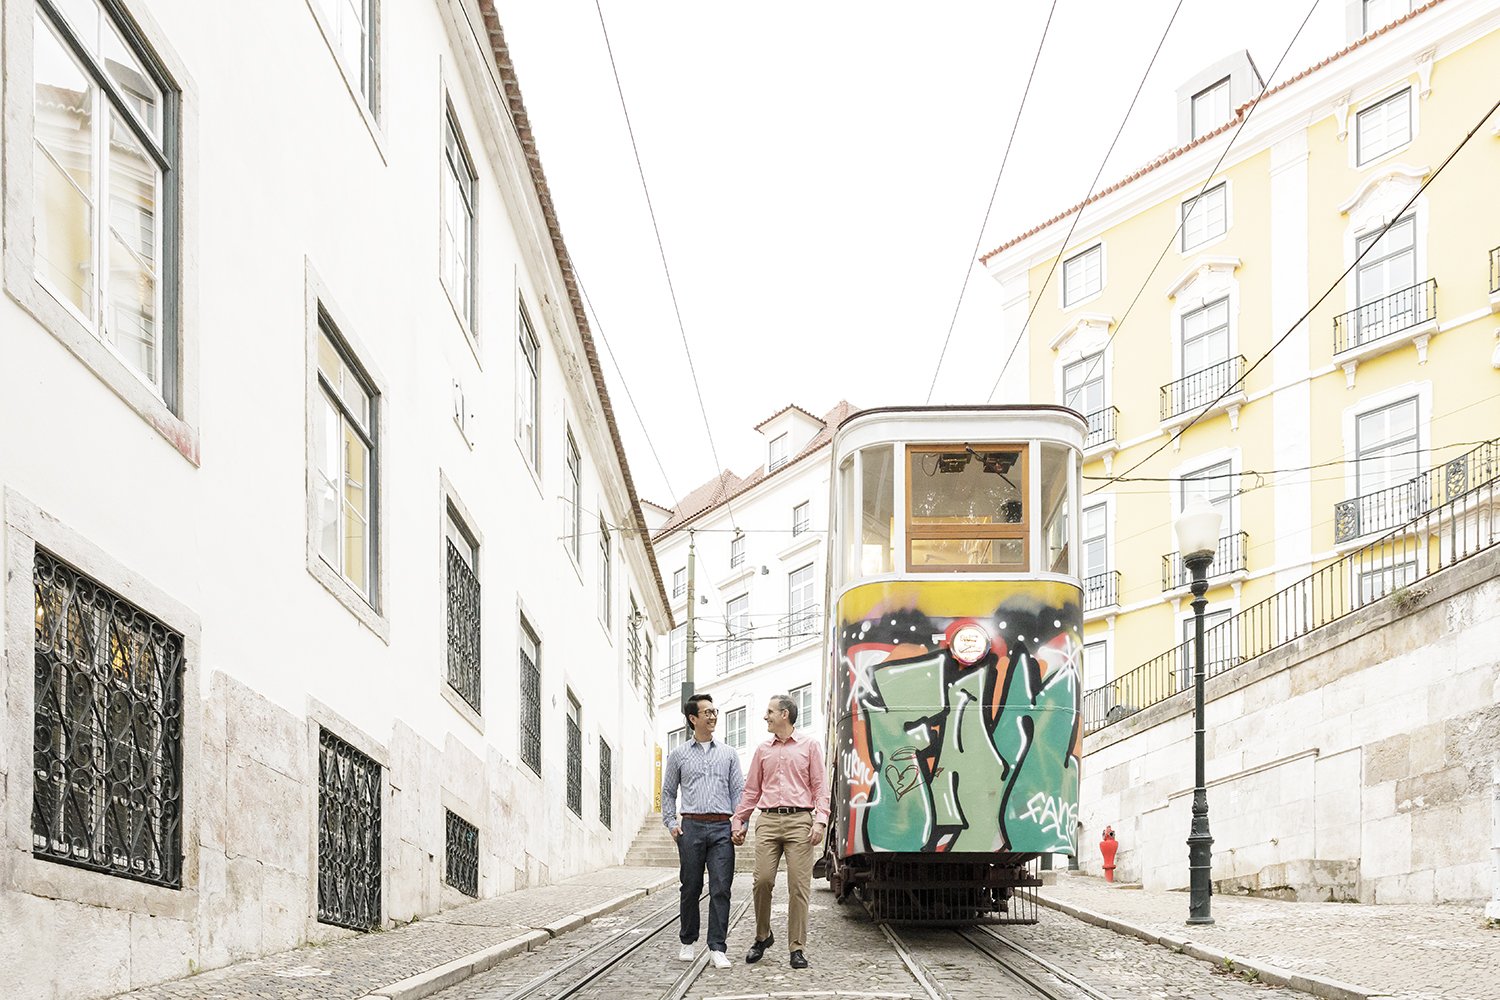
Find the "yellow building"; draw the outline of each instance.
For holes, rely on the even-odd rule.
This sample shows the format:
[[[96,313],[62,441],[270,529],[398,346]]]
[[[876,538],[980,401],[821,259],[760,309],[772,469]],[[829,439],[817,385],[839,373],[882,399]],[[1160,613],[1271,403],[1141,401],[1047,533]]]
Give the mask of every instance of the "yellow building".
[[[1351,0],[1348,46],[1270,89],[1249,114],[1263,84],[1243,51],[1208,68],[1178,91],[1179,147],[981,258],[1005,292],[1006,344],[1024,327],[1008,399],[1066,403],[1090,416],[1081,517],[1086,598],[1086,679],[1092,728],[1122,699],[1131,708],[1164,697],[1185,683],[1187,658],[1174,650],[1191,632],[1191,600],[1173,536],[1172,519],[1195,493],[1205,495],[1223,515],[1222,539],[1210,572],[1209,625],[1252,605],[1442,502],[1446,465],[1500,432],[1500,114],[1492,116],[1434,179],[1448,156],[1500,96],[1500,8],[1491,0],[1439,0],[1421,5]],[[1348,583],[1354,601],[1370,601],[1428,570],[1427,559],[1364,563]],[[1118,679],[1150,660],[1154,667],[1124,689]],[[1207,656],[1234,659],[1235,650],[1210,648]]]

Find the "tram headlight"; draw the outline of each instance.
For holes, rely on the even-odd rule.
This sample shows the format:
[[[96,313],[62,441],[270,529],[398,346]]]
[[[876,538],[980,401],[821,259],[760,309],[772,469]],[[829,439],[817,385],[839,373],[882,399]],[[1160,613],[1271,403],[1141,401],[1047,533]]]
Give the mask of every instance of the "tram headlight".
[[[960,662],[966,665],[971,665],[984,657],[990,649],[990,640],[983,628],[973,622],[962,626],[953,632],[949,645],[950,652]]]

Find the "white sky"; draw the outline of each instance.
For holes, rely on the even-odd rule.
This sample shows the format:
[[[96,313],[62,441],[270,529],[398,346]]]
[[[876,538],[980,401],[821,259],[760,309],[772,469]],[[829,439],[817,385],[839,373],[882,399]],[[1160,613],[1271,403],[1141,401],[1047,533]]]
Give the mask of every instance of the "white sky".
[[[967,266],[973,271],[933,402],[982,403],[1015,336],[1001,331],[998,287],[971,254],[1049,4],[1047,0],[714,3],[703,0],[603,0],[604,13],[721,464],[744,476],[764,460],[764,441],[752,426],[792,401],[820,416],[842,398],[861,406],[923,403]],[[598,316],[594,325],[633,474],[642,497],[667,504],[717,472],[692,385],[593,0],[496,0],[567,244]],[[1177,0],[1060,0],[980,252],[1082,199]],[[1267,0],[1254,4],[1186,0],[1100,183],[1106,186],[1176,143],[1175,89],[1194,73],[1239,48],[1248,49],[1261,72],[1269,75],[1313,0]],[[1276,78],[1285,78],[1343,46],[1343,0],[1319,0],[1312,20]],[[647,444],[647,434],[665,464],[665,480]],[[641,410],[637,422],[621,374]],[[623,372],[609,363],[606,339]]]

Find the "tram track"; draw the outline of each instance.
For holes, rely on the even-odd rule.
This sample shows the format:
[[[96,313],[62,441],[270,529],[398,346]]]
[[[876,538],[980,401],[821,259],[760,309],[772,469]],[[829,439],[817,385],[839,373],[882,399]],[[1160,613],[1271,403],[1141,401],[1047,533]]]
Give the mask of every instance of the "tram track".
[[[979,954],[1029,996],[1049,1000],[1114,1000],[1111,996],[1083,981],[1064,968],[1009,940],[988,926],[953,929],[953,936],[969,945],[971,954]],[[928,1000],[955,1000],[955,993],[930,963],[922,958],[912,943],[893,927],[883,923],[878,926]]]

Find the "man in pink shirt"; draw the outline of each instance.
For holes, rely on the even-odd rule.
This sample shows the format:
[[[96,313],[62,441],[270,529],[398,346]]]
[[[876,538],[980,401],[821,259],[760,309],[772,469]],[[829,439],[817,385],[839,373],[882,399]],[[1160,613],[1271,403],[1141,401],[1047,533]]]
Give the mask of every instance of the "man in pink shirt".
[[[800,969],[809,966],[804,954],[811,875],[815,848],[825,837],[829,812],[829,791],[822,750],[818,742],[796,731],[798,704],[789,695],[773,695],[764,717],[773,739],[757,747],[750,762],[743,793],[732,820],[733,843],[741,846],[746,839],[745,824],[753,810],[761,810],[757,819],[753,894],[756,916],[756,939],[746,955],[746,963],[757,963],[774,940],[770,924],[771,899],[779,863],[784,855],[787,863],[788,929],[791,967]]]

